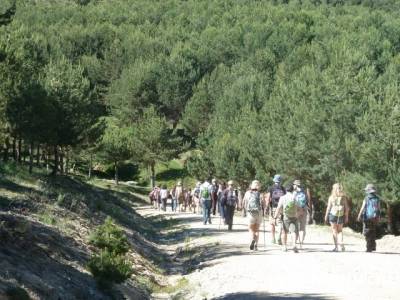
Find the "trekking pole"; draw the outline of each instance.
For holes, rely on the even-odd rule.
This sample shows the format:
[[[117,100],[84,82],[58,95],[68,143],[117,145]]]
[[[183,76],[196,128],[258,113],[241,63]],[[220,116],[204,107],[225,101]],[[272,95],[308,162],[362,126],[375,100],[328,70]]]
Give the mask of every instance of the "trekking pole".
[[[263,230],[264,244],[264,249],[266,248],[266,244],[265,229],[265,214],[263,209]]]
[[[218,215],[220,215],[219,220],[219,229],[220,231],[221,223],[221,213]]]

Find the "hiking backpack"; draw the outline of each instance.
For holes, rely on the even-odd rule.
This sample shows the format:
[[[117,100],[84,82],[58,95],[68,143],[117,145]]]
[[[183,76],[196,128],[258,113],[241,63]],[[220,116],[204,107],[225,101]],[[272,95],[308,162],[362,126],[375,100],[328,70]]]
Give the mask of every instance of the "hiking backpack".
[[[224,196],[226,205],[233,206],[235,206],[237,201],[237,190],[227,190]]]
[[[290,200],[289,201],[285,203],[284,210],[284,216],[288,217],[289,218],[295,218],[296,216],[296,210],[297,204],[296,206],[296,201],[295,197],[292,196]]]
[[[280,197],[282,197],[285,193],[285,191],[282,186],[278,185],[279,186],[273,186],[272,190],[271,191],[271,204],[274,208],[278,206],[279,201]]]
[[[201,189],[201,198],[205,199],[209,199],[210,195],[209,188],[207,187],[205,187]]]
[[[305,190],[301,190],[297,192],[296,191],[295,198],[297,205],[298,206],[301,208],[305,208],[308,205],[307,196],[304,191]]]
[[[253,212],[257,212],[261,210],[260,193],[251,191],[250,194],[250,198],[249,196],[247,207],[247,211],[251,213]]]
[[[372,194],[371,194],[366,197],[366,201],[364,213],[364,219],[367,220],[375,219],[375,218],[379,217],[379,212],[380,214],[379,207],[379,199],[376,195]]]

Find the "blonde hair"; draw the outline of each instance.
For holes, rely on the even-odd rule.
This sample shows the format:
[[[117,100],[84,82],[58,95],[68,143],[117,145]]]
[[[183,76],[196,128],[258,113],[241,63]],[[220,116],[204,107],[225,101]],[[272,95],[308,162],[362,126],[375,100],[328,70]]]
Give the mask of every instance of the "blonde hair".
[[[344,197],[345,195],[345,193],[344,193],[342,184],[338,183],[334,183],[336,184],[333,184],[331,193],[331,197]]]

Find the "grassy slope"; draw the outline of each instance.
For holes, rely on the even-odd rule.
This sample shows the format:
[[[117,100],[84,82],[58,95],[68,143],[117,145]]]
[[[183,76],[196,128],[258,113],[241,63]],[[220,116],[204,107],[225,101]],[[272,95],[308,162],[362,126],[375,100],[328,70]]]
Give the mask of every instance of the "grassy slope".
[[[39,168],[31,175],[24,168],[8,165],[0,167],[0,296],[13,287],[21,288],[28,292],[31,297],[51,298],[61,293],[66,297],[108,298],[97,288],[92,276],[84,269],[93,249],[87,242],[89,233],[108,216],[112,217],[118,225],[125,229],[132,247],[129,256],[136,272],[121,290],[126,294],[148,296],[151,288],[157,287],[162,280],[161,264],[166,255],[155,244],[157,233],[157,222],[162,225],[165,220],[160,219],[148,220],[136,213],[135,207],[143,204],[147,191],[127,185],[115,186],[112,181],[97,180],[87,181],[80,177],[62,176],[54,178],[46,176]],[[121,292],[117,290],[113,292],[116,298],[122,297]]]

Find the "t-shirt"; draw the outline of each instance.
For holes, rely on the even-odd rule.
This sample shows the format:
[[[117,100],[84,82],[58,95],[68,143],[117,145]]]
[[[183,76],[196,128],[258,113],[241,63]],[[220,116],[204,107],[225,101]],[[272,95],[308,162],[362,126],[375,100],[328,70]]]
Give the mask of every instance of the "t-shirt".
[[[168,190],[166,189],[161,189],[160,191],[160,195],[161,199],[166,199],[168,196]]]

